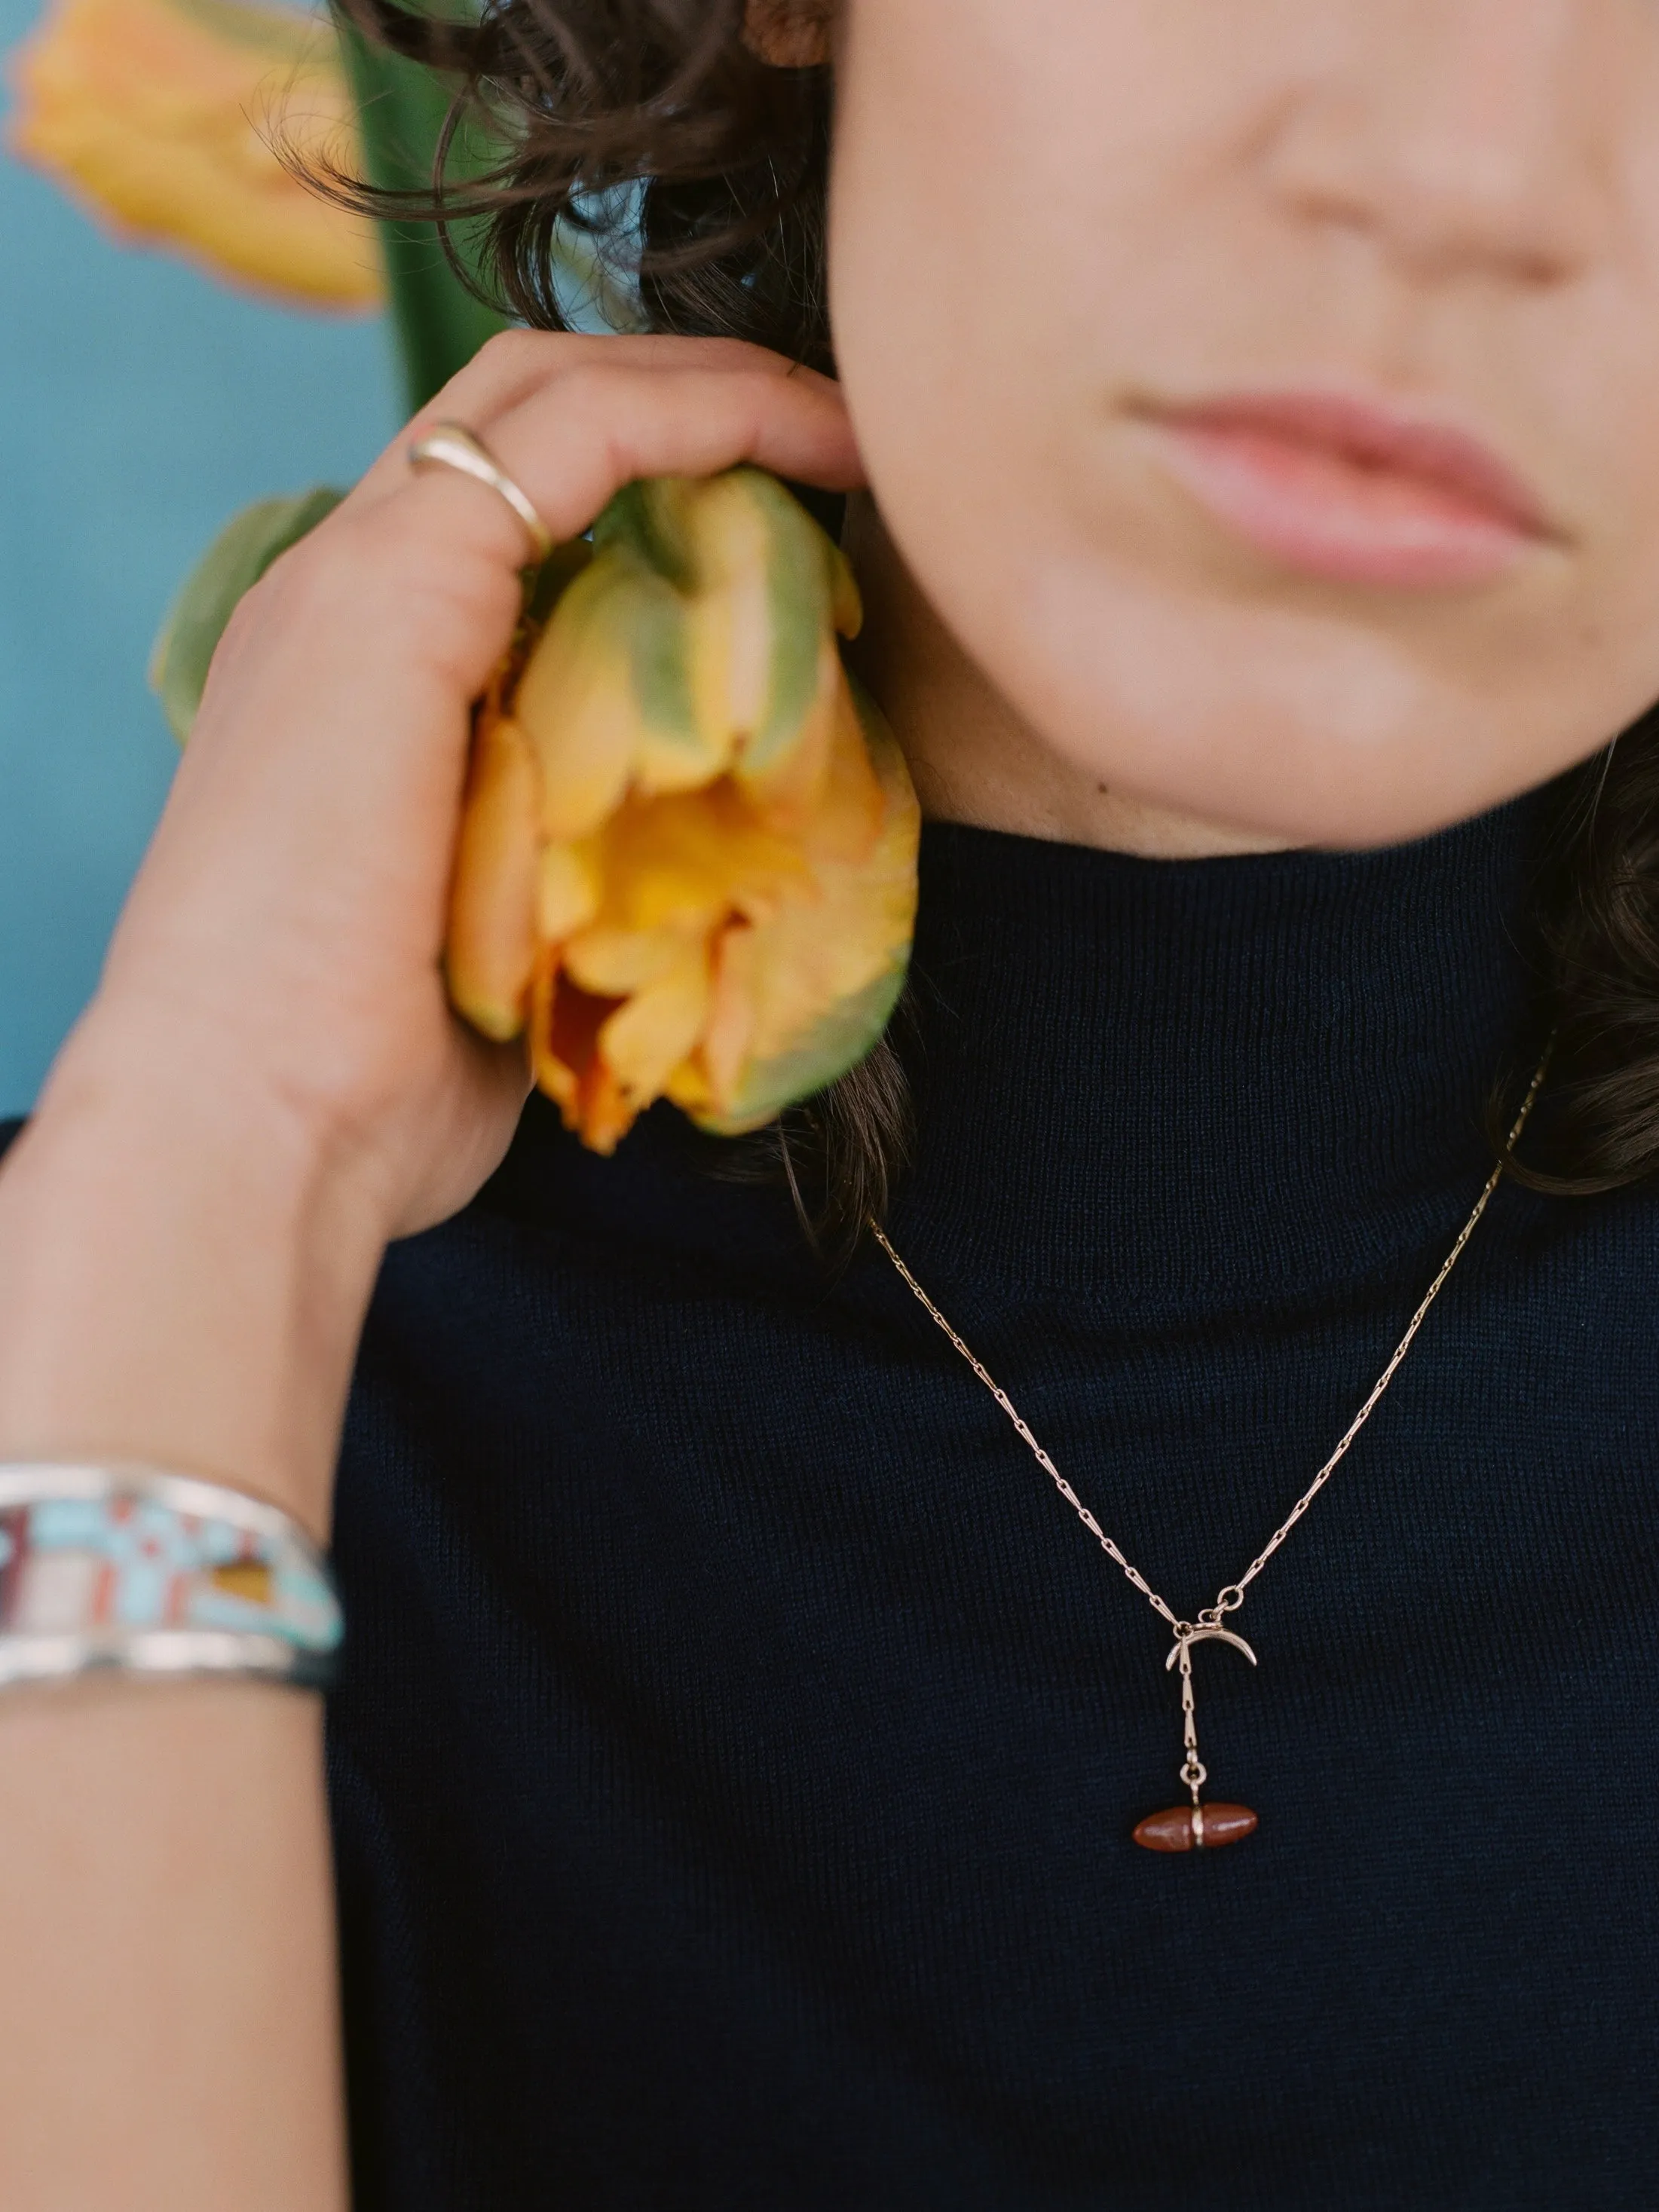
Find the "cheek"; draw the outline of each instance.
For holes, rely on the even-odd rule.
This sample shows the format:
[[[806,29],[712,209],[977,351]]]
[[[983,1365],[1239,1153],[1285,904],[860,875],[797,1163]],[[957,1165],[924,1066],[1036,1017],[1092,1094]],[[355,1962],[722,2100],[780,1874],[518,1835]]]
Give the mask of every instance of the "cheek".
[[[927,596],[993,685],[1055,753],[1091,777],[1145,803],[1296,842],[1352,847],[1404,841],[1486,810],[1583,760],[1659,699],[1659,543],[1651,529],[1628,559],[1571,580],[1548,574],[1516,604],[1334,607],[1317,586],[1230,590],[1154,556],[1130,501],[1121,533],[1102,529],[1097,511],[1081,526],[1073,481],[1041,447],[994,436],[981,465],[934,474],[917,440],[872,474],[888,526]]]
[[[861,447],[888,529],[946,625],[1023,718],[1066,760],[1140,800],[1299,842],[1365,845],[1417,836],[1499,802],[1585,757],[1659,697],[1659,307],[1618,289],[1516,343],[1514,325],[1472,321],[1438,361],[1448,389],[1470,395],[1578,489],[1581,544],[1520,590],[1431,605],[1350,595],[1221,563],[1173,527],[1111,433],[1113,399],[1147,374],[1222,371],[1242,385],[1278,380],[1330,345],[1333,298],[1304,246],[1251,189],[1247,154],[1255,118],[1275,99],[1264,46],[1193,0],[1148,7],[1024,0],[855,0],[841,81],[831,227],[832,307],[838,356]]]
[[[1048,425],[1009,407],[977,408],[960,378],[942,399],[913,387],[902,434],[865,453],[886,523],[923,592],[994,686],[1056,753],[1083,771],[1146,803],[1298,842],[1359,845],[1402,841],[1485,810],[1585,758],[1659,698],[1659,501],[1591,560],[1550,565],[1530,592],[1435,605],[1337,595],[1321,586],[1216,579],[1213,563],[1183,563],[1127,488],[1064,451]]]
[[[863,445],[877,460],[908,456],[935,479],[978,464],[992,443],[1022,438],[1063,472],[1087,461],[1105,398],[1153,356],[1194,343],[1232,347],[1243,305],[1235,271],[1262,244],[1224,174],[1243,158],[1280,90],[1282,68],[1260,20],[1283,0],[1217,11],[1213,0],[853,0],[837,76],[837,121],[831,200],[831,304],[838,358]]]

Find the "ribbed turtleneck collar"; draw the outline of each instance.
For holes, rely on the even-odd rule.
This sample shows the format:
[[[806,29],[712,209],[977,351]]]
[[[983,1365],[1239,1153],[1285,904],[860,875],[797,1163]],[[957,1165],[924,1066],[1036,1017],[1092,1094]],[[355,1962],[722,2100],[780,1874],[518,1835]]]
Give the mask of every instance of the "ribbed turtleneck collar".
[[[1146,860],[951,825],[927,828],[909,1021],[900,1043],[917,1098],[918,1152],[893,1220],[917,1264],[957,1276],[1133,1301],[1145,1317],[1197,1318],[1246,1301],[1333,1292],[1389,1268],[1453,1228],[1488,1158],[1480,1122],[1494,1080],[1518,1072],[1540,1047],[1524,955],[1528,892],[1549,800],[1540,794],[1417,843],[1362,854],[1300,853],[1192,861]]]

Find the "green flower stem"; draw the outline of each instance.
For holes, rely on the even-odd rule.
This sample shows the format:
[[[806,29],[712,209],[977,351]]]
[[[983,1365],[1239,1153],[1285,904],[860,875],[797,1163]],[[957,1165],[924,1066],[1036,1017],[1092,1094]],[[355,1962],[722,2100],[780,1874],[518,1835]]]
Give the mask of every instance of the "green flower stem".
[[[430,222],[388,221],[380,224],[393,325],[398,345],[409,412],[420,408],[465,364],[489,337],[507,326],[505,318],[470,293],[445,256],[442,243]],[[339,27],[343,53],[359,111],[366,181],[385,190],[428,191],[432,186],[434,155],[453,89],[442,76],[418,64],[374,48],[343,21]],[[491,156],[472,124],[456,136],[446,170],[449,181],[463,182],[488,166]],[[457,249],[466,261],[469,245],[462,229],[454,234]]]

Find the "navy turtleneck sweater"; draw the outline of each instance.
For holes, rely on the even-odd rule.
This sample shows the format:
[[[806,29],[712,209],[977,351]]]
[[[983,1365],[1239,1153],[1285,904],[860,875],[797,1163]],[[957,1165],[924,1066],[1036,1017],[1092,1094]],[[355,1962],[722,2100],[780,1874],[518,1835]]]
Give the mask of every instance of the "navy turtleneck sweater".
[[[1129,1840],[1141,1816],[1181,1801],[1179,1705],[1166,1629],[1083,1533],[986,1393],[873,1250],[832,1280],[805,1249],[785,1194],[711,1174],[718,1147],[654,1114],[606,1164],[580,1153],[535,1104],[500,1176],[461,1218],[392,1252],[367,1334],[343,1461],[337,1540],[350,1637],[331,1736],[362,2212],[1322,2212],[1650,2206],[1659,2041],[1659,1869],[1649,1757],[1659,1686],[1659,1201],[1547,1201],[1505,1185],[1370,1426],[1240,1616],[1261,1667],[1212,1645],[1194,1656],[1211,1795],[1255,1807],[1260,1832],[1228,1850],[1160,1858]],[[1473,1203],[1489,1166],[1480,1117],[1500,1070],[1517,1093],[1539,1045],[1521,951],[1524,884],[1546,801],[1528,801],[1413,848],[1159,864],[945,826],[927,830],[909,1060],[920,1144],[889,1224],[897,1246],[1150,1581],[1188,1615],[1245,1566],[1350,1421]]]

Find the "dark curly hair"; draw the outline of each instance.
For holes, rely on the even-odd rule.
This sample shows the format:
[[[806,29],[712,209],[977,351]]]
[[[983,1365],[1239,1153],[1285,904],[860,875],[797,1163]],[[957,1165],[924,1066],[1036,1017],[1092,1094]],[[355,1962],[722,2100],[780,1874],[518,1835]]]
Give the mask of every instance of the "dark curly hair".
[[[552,242],[561,224],[587,234],[603,256],[635,275],[646,326],[661,331],[747,338],[826,370],[834,368],[823,264],[832,85],[828,69],[770,67],[745,40],[745,0],[489,0],[473,24],[418,16],[386,0],[342,0],[355,24],[386,46],[453,74],[453,131],[477,115],[507,152],[481,176],[447,186],[441,148],[434,191],[417,209],[406,196],[381,211],[481,226],[481,264],[507,309],[534,327],[563,327]],[[1576,1195],[1607,1191],[1659,1172],[1659,708],[1561,783],[1553,834],[1534,885],[1535,951],[1540,1014],[1556,1033],[1546,1113],[1511,1171],[1535,1188]],[[898,1056],[885,1041],[871,1059],[785,1120],[770,1139],[810,1232],[842,1243],[882,1211],[908,1147],[909,1106]],[[822,0],[764,0],[775,16],[795,6],[822,15]],[[1495,1102],[1491,1128],[1501,1152],[1507,1118]]]
[[[745,0],[487,0],[476,24],[415,14],[390,0],[337,0],[347,21],[376,43],[451,76],[456,87],[448,133],[438,153],[433,194],[364,194],[383,214],[433,216],[447,224],[483,225],[479,258],[497,304],[533,328],[563,327],[554,240],[560,229],[584,234],[637,284],[646,324],[653,331],[749,339],[826,370],[832,367],[823,271],[830,91],[828,69],[769,67],[744,40]],[[482,174],[458,182],[447,174],[448,144],[471,118],[506,152]],[[766,0],[780,14],[792,0]]]

